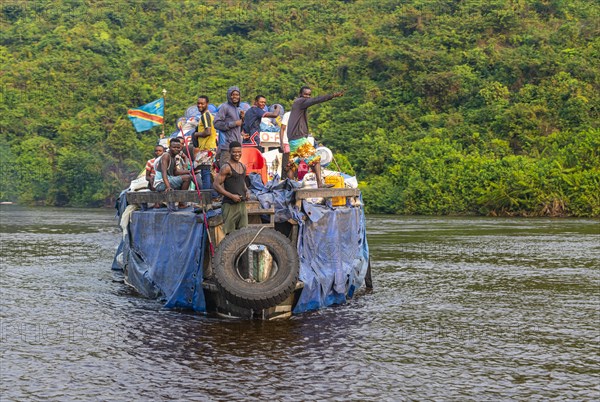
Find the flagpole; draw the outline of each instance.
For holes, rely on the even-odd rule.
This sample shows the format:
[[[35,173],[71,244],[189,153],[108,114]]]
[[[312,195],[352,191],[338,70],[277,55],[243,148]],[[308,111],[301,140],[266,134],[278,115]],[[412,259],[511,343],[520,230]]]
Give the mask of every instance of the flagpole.
[[[163,117],[162,132],[160,136],[161,139],[165,137],[165,131],[164,131],[166,116],[166,98],[167,90],[163,88],[162,92],[163,96],[163,101],[164,103],[163,108],[164,106],[163,113]]]

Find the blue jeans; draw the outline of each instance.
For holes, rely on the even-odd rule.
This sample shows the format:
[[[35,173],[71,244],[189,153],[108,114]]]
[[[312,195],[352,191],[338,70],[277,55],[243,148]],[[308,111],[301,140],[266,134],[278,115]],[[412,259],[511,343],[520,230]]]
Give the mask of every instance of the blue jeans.
[[[216,198],[220,195],[212,188],[211,166],[209,165],[201,165],[200,168],[200,173],[202,180],[202,188],[203,190],[207,190],[212,189],[212,193],[211,194],[212,198]]]
[[[168,180],[170,185],[174,190],[178,190],[181,189],[183,183],[183,179],[179,176],[168,176]],[[166,190],[166,186],[164,182],[162,182],[155,186],[155,190],[161,192],[165,191]]]

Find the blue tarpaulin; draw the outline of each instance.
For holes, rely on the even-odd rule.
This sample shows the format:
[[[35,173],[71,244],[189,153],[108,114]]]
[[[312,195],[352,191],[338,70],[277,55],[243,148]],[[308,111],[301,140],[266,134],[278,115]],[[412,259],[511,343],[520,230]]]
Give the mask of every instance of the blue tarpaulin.
[[[297,313],[314,310],[335,304],[340,304],[353,296],[354,291],[363,285],[368,266],[368,248],[364,213],[362,207],[352,207],[332,208],[303,201],[303,211],[308,217],[307,221],[300,220],[299,238],[297,247],[300,259],[300,280],[304,282],[304,287],[299,300],[293,311]]]
[[[293,201],[294,190],[299,188],[300,183],[288,179],[280,181],[275,179],[264,186],[258,174],[250,174],[250,188],[264,208],[274,207],[275,213],[275,222],[284,222],[293,217],[300,224],[299,237],[297,246],[300,259],[300,278],[304,283],[304,288],[294,313],[299,313],[345,302],[347,298],[351,298],[355,290],[363,286],[368,266],[369,251],[366,236],[366,223],[362,206],[355,206],[332,208],[330,201],[326,205],[314,204],[304,200],[302,211],[294,210]]]
[[[279,223],[288,221],[293,215],[293,207],[292,201],[295,189],[299,189],[299,183],[288,179],[281,180],[277,177],[273,180],[264,185],[260,175],[256,173],[250,173],[249,177],[250,185],[250,189],[260,203],[263,208],[274,208],[274,222]]]
[[[123,253],[125,279],[142,294],[151,298],[159,298],[165,300],[165,307],[187,308],[201,312],[207,311],[202,285],[204,253],[206,237],[204,228],[202,223],[197,222],[196,214],[190,211],[169,212],[165,209],[144,211],[133,211],[129,227],[129,234],[119,248]]]

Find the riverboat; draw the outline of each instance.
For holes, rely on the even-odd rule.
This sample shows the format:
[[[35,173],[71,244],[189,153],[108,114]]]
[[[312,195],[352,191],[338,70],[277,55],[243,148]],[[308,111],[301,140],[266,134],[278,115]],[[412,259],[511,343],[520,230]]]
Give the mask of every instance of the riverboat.
[[[117,204],[122,232],[122,240],[113,263],[113,269],[122,270],[125,282],[146,297],[163,300],[167,308],[185,309],[227,317],[270,320],[344,303],[360,290],[372,287],[364,211],[360,190],[356,188],[301,188],[294,180],[270,181],[265,185],[259,173],[249,173],[253,201],[247,201],[249,226],[225,236],[222,227],[223,222],[219,204],[211,202],[211,190],[160,193],[149,191],[123,191]],[[189,208],[175,209],[177,203],[190,203]],[[152,208],[155,203],[166,204],[167,208]]]

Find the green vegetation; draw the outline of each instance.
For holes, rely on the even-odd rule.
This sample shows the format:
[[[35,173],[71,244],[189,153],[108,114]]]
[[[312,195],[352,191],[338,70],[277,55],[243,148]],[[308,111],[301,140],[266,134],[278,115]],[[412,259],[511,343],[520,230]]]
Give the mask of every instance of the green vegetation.
[[[354,170],[361,182],[368,212],[411,214],[463,214],[600,216],[600,71],[600,4],[584,0],[502,0],[308,1],[176,1],[4,0],[0,6],[0,58],[2,85],[0,104],[1,165],[0,200],[51,205],[96,206],[108,204],[149,159],[160,128],[137,134],[126,117],[126,110],[160,98],[162,88],[167,88],[167,134],[198,94],[207,94],[216,105],[224,101],[228,86],[239,85],[245,101],[262,92],[271,103],[281,103],[288,109],[301,84],[311,86],[315,95],[346,88],[346,96],[311,109],[311,124],[316,137],[335,151],[345,168]]]

